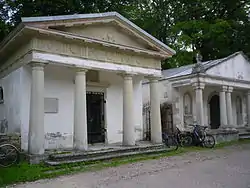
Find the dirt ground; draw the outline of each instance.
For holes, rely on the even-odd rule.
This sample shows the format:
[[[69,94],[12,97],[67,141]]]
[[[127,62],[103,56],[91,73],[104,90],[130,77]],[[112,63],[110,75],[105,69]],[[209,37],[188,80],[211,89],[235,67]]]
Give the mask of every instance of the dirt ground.
[[[68,176],[64,176],[54,179],[44,180],[12,186],[10,187],[21,188],[91,188],[183,188],[181,187],[190,188],[250,188],[250,144],[243,145],[226,147],[225,149],[210,150],[188,153],[181,156],[176,156],[164,158],[157,160],[153,160],[124,165],[118,167],[110,168],[95,172],[80,173],[78,174]]]

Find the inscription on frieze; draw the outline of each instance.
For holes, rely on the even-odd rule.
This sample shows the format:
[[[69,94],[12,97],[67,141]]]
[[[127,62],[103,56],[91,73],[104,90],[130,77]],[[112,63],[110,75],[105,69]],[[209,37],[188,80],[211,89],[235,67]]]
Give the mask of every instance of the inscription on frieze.
[[[36,40],[33,44],[33,49],[42,51],[50,53],[53,53],[61,55],[67,55],[75,57],[81,57],[99,61],[115,63],[119,64],[123,64],[140,67],[149,68],[155,68],[160,69],[161,65],[160,60],[155,59],[150,57],[139,55],[135,55],[133,54],[115,50],[113,49],[109,49],[104,47],[84,46],[82,44],[72,43],[68,43],[61,41],[45,39],[34,39]]]

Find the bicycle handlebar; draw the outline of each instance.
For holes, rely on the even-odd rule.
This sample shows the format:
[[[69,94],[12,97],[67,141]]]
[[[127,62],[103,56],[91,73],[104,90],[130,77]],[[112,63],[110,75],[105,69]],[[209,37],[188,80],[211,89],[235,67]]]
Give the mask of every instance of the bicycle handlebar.
[[[208,128],[208,126],[201,126],[197,124],[191,124],[187,125],[190,126],[194,127],[198,126],[204,129],[204,130]]]

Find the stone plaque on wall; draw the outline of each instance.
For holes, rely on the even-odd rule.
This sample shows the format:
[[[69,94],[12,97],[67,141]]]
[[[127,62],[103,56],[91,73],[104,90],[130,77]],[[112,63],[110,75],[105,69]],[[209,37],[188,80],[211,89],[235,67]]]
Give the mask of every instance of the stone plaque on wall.
[[[44,101],[44,113],[58,113],[58,99],[56,98],[45,98]]]

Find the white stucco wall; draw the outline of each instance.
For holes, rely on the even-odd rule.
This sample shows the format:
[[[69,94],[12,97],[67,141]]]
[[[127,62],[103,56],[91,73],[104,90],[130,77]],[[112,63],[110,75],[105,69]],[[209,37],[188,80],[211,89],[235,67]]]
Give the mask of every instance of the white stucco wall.
[[[174,126],[178,125],[179,126],[183,126],[183,117],[182,113],[183,113],[181,109],[182,109],[182,93],[179,89],[173,88],[171,82],[170,82],[167,80],[161,80],[160,82],[159,80],[159,85],[158,89],[159,89],[160,100],[161,104],[165,103],[166,102],[170,104],[172,104],[173,112],[173,124]],[[145,82],[142,86],[143,104],[148,104],[146,103],[150,102],[150,84],[147,82]],[[144,116],[143,121],[144,127],[146,127],[146,119]]]
[[[250,65],[248,61],[240,54],[226,61],[221,63],[218,65],[210,69],[206,72],[207,74],[212,75],[230,78],[234,79],[245,80],[250,81]]]
[[[172,101],[172,87],[170,82],[166,80],[163,80],[159,81],[159,87],[158,85],[160,99],[161,103]],[[143,103],[144,104],[150,101],[150,85],[148,80],[144,80],[142,85],[142,89]]]
[[[173,104],[173,122],[174,126],[184,127],[184,115],[183,102],[184,104],[183,98],[185,93],[189,93],[190,96],[192,100],[192,104],[193,120],[194,122],[196,119],[196,113],[195,96],[195,92],[191,86],[184,86],[180,88],[176,89],[171,87],[171,83],[166,84],[167,82],[164,84],[162,84],[163,90],[168,93],[168,102]],[[233,119],[234,125],[238,127],[243,126],[246,124],[246,118],[247,110],[246,103],[246,99],[244,95],[244,90],[236,90],[238,91],[233,91],[232,96],[232,105]],[[215,94],[219,95],[220,90],[220,86],[216,86],[206,85],[203,91],[203,101],[204,119],[204,123],[206,126],[210,126],[210,113],[209,102],[212,96]],[[242,117],[243,123],[241,125],[237,125],[236,104],[236,96],[240,96],[242,100]],[[147,85],[143,86],[143,96],[146,98],[142,101],[146,102],[149,97],[149,86]],[[164,91],[161,91],[161,96],[163,96]],[[146,92],[146,97],[145,95]]]
[[[3,87],[4,97],[4,103],[0,104],[0,120],[7,119],[8,125],[7,131],[10,133],[20,133],[21,127],[21,95],[21,86],[20,81],[21,73],[21,69],[17,69],[11,73],[0,80],[0,86]]]
[[[45,69],[45,98],[57,98],[59,101],[59,108],[58,113],[45,113],[45,149],[66,148],[72,148],[73,144],[73,134],[74,112],[74,70],[66,67],[46,66]],[[114,73],[106,72],[100,72],[99,76],[101,82],[109,83],[108,88],[88,86],[87,91],[103,92],[106,100],[105,109],[105,122],[107,129],[107,142],[109,143],[122,142],[122,112],[123,96],[122,92],[123,88],[123,78]],[[31,69],[28,67],[24,67],[22,73],[22,84],[24,85],[23,90],[24,94],[22,98],[22,121],[23,129],[22,127],[23,139],[23,149],[27,150],[29,117],[29,105],[31,82]],[[142,138],[142,98],[141,77],[135,77],[133,81],[134,85],[135,126],[136,138],[138,140]]]
[[[171,87],[171,83],[169,81],[165,80],[160,82],[160,91],[161,103],[162,103],[166,101],[172,104],[173,106],[173,125],[176,126],[176,125],[180,128],[184,128],[184,112],[183,105],[184,101],[183,98],[185,93],[188,93],[190,95],[192,102],[192,106],[193,120],[190,119],[190,121],[196,121],[196,112],[195,97],[195,93],[194,89],[190,86],[184,86],[180,88],[175,88]],[[232,103],[233,117],[234,123],[237,127],[242,126],[247,123],[246,122],[246,104],[244,104],[244,100],[246,100],[243,95],[244,91],[234,91],[232,94]],[[206,86],[203,91],[203,102],[204,118],[204,122],[206,126],[210,126],[210,117],[209,100],[211,99],[212,95],[217,94],[219,95],[220,90],[220,86],[216,86],[206,85]],[[241,125],[237,125],[236,106],[236,96],[240,96],[242,99],[242,109],[243,115],[242,113],[243,124]],[[145,104],[150,101],[150,91],[149,84],[143,84],[143,104]],[[193,123],[191,122],[186,122],[189,123]],[[164,97],[165,94],[165,99]]]

